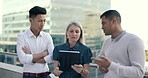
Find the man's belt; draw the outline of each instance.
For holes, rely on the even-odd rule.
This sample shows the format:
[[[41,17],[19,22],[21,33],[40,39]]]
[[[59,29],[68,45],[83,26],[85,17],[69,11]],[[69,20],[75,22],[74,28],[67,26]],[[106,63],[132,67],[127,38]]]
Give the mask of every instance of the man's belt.
[[[23,72],[23,75],[26,76],[33,76],[37,77],[46,76],[50,74],[51,72],[38,73],[35,73]]]

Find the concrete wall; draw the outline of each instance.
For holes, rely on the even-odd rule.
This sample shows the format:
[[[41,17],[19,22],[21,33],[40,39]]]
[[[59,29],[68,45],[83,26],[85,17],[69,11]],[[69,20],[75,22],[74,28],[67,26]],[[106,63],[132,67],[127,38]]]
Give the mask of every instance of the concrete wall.
[[[3,63],[0,62],[0,78],[22,78],[22,76],[23,68],[21,67],[9,64]]]

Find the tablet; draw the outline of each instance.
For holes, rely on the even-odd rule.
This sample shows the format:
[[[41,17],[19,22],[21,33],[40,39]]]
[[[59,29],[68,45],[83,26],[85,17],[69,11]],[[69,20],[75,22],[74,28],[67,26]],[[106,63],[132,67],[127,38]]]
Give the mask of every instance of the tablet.
[[[80,64],[80,52],[78,51],[70,51],[60,50],[59,53],[60,58],[59,63],[60,61],[60,67],[59,65],[60,70],[65,71],[69,69],[71,69],[71,65],[78,64]]]

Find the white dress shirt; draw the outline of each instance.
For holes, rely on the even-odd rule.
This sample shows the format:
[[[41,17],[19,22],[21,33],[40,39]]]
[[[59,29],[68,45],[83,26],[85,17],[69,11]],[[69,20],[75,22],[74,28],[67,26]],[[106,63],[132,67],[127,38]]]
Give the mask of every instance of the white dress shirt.
[[[46,72],[49,71],[48,64],[46,63],[50,63],[52,60],[52,56],[54,47],[52,37],[48,34],[44,32],[40,32],[39,36],[36,37],[29,28],[28,30],[27,30],[24,32],[18,35],[17,40],[17,53],[20,61],[23,65],[23,72],[27,72],[36,73]],[[44,51],[46,50],[48,51],[48,55],[44,57],[44,60],[47,62],[45,63],[32,63],[33,57],[32,53],[33,54],[36,54]],[[31,54],[27,54],[23,52],[22,47],[26,47],[27,49],[31,51]]]

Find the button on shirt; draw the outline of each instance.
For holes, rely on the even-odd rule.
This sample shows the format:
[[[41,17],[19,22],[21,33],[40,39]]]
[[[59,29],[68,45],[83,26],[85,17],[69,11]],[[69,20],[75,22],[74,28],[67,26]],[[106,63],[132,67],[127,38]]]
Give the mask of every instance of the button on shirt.
[[[53,41],[50,35],[44,32],[40,32],[39,36],[36,37],[32,32],[30,29],[28,30],[27,30],[24,32],[18,35],[17,40],[17,52],[19,59],[22,64],[24,64],[23,71],[24,72],[38,73],[50,71],[49,70],[47,63],[50,63],[52,60],[53,49],[54,49]],[[45,63],[32,63],[33,57],[32,53],[33,54],[36,54],[44,51],[46,50],[48,51],[48,55],[44,57],[44,60],[47,62]],[[31,50],[31,54],[27,54],[23,52],[22,47],[26,47],[30,52]]]

